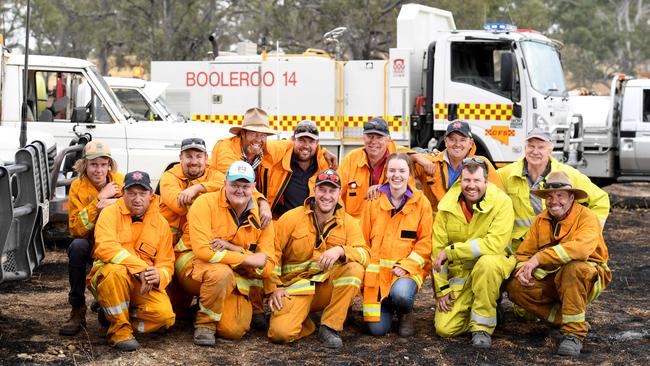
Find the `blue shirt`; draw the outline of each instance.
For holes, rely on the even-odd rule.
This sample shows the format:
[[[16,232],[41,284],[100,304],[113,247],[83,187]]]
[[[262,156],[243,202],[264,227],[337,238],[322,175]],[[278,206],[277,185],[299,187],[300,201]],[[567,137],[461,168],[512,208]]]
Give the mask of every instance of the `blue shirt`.
[[[413,194],[412,190],[408,186],[400,204],[397,208],[396,208],[392,202],[392,198],[390,190],[390,186],[389,183],[385,183],[379,188],[379,192],[381,193],[385,193],[391,203],[395,207],[396,211],[399,211],[403,207],[409,197],[410,199],[413,195]]]

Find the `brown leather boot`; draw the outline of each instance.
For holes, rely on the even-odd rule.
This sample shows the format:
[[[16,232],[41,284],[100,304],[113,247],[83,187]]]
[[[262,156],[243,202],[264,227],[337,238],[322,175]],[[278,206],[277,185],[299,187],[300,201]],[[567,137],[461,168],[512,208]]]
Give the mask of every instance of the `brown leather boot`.
[[[86,320],[85,318],[87,309],[85,304],[78,307],[72,307],[69,319],[60,327],[59,332],[60,335],[69,336],[73,336],[80,332],[82,328],[86,326]]]
[[[402,337],[410,337],[415,334],[414,321],[414,317],[413,312],[410,312],[406,314],[399,314],[398,317],[399,325],[398,330],[398,334]]]

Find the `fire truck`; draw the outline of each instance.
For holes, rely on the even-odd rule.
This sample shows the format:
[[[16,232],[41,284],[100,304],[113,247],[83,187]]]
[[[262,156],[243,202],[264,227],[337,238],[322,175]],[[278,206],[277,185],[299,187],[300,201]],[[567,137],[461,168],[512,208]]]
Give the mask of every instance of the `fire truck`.
[[[522,156],[526,132],[536,127],[548,130],[555,138],[555,154],[562,158],[569,129],[568,97],[557,44],[537,31],[517,28],[507,24],[486,24],[483,30],[457,30],[451,12],[415,4],[402,5],[397,21],[396,47],[390,49],[388,60],[363,60],[341,61],[322,51],[309,49],[304,54],[257,53],[257,45],[239,43],[237,53],[223,53],[209,61],[153,61],[151,67],[152,80],[169,83],[165,98],[173,108],[196,122],[234,125],[241,124],[244,111],[254,105],[268,112],[282,139],[288,137],[296,124],[305,118],[319,123],[322,135],[321,144],[342,154],[362,144],[362,123],[374,116],[381,116],[388,122],[392,138],[399,144],[421,147],[441,147],[446,126],[456,118],[470,122],[478,151],[500,166]]]

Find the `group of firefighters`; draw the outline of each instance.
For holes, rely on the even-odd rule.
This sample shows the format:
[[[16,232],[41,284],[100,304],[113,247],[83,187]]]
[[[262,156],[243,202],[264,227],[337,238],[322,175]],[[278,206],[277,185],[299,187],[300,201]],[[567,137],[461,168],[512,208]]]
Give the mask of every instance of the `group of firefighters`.
[[[496,170],[486,157],[478,156],[469,124],[459,120],[449,123],[444,139],[445,149],[434,156],[394,145],[385,120],[372,117],[363,127],[364,146],[352,151],[338,164],[335,156],[319,145],[319,127],[311,120],[298,123],[290,140],[266,140],[277,132],[270,128],[268,115],[257,107],[246,111],[242,125],[229,130],[234,136],[217,142],[209,159],[205,142],[199,138],[183,139],[178,163],[162,174],[157,195],[146,172],[134,171],[122,176],[105,142],[90,141],[74,167],[79,174],[69,192],[69,227],[73,240],[68,249],[71,315],[59,330],[62,335],[76,335],[86,324],[85,288],[93,293],[100,323],[106,327],[109,344],[120,350],[131,351],[141,347],[132,334],[170,328],[179,314],[187,317],[196,298],[193,343],[203,346],[215,346],[216,338],[239,339],[252,328],[267,329],[271,342],[290,343],[316,332],[326,347],[342,347],[340,333],[355,297],[362,296],[363,317],[371,336],[382,336],[395,327],[401,337],[415,335],[413,310],[416,294],[430,274],[436,298],[435,329],[441,337],[453,337],[469,332],[474,347],[489,349],[503,293],[507,293],[517,317],[544,320],[559,328],[562,336],[557,353],[570,356],[579,356],[589,326],[585,319],[587,307],[612,280],[602,229],[609,212],[609,196],[580,172],[551,158],[553,146],[549,133],[536,128],[528,133],[522,159]]]

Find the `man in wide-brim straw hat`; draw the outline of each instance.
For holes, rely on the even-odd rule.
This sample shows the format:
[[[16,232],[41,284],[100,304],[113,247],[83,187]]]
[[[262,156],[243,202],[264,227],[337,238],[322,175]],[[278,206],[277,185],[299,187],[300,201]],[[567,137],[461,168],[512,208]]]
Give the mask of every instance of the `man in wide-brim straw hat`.
[[[566,356],[578,356],[589,328],[585,320],[586,308],[588,304],[595,300],[611,280],[611,273],[607,265],[608,253],[603,237],[599,218],[588,208],[576,203],[577,199],[587,198],[587,193],[580,189],[573,188],[570,177],[565,172],[552,172],[547,177],[543,189],[531,190],[533,194],[545,200],[546,208],[541,214],[537,216],[524,240],[516,251],[517,263],[513,278],[507,286],[509,297],[513,302],[539,318],[543,319],[560,328],[563,338],[557,350],[558,354]]]

